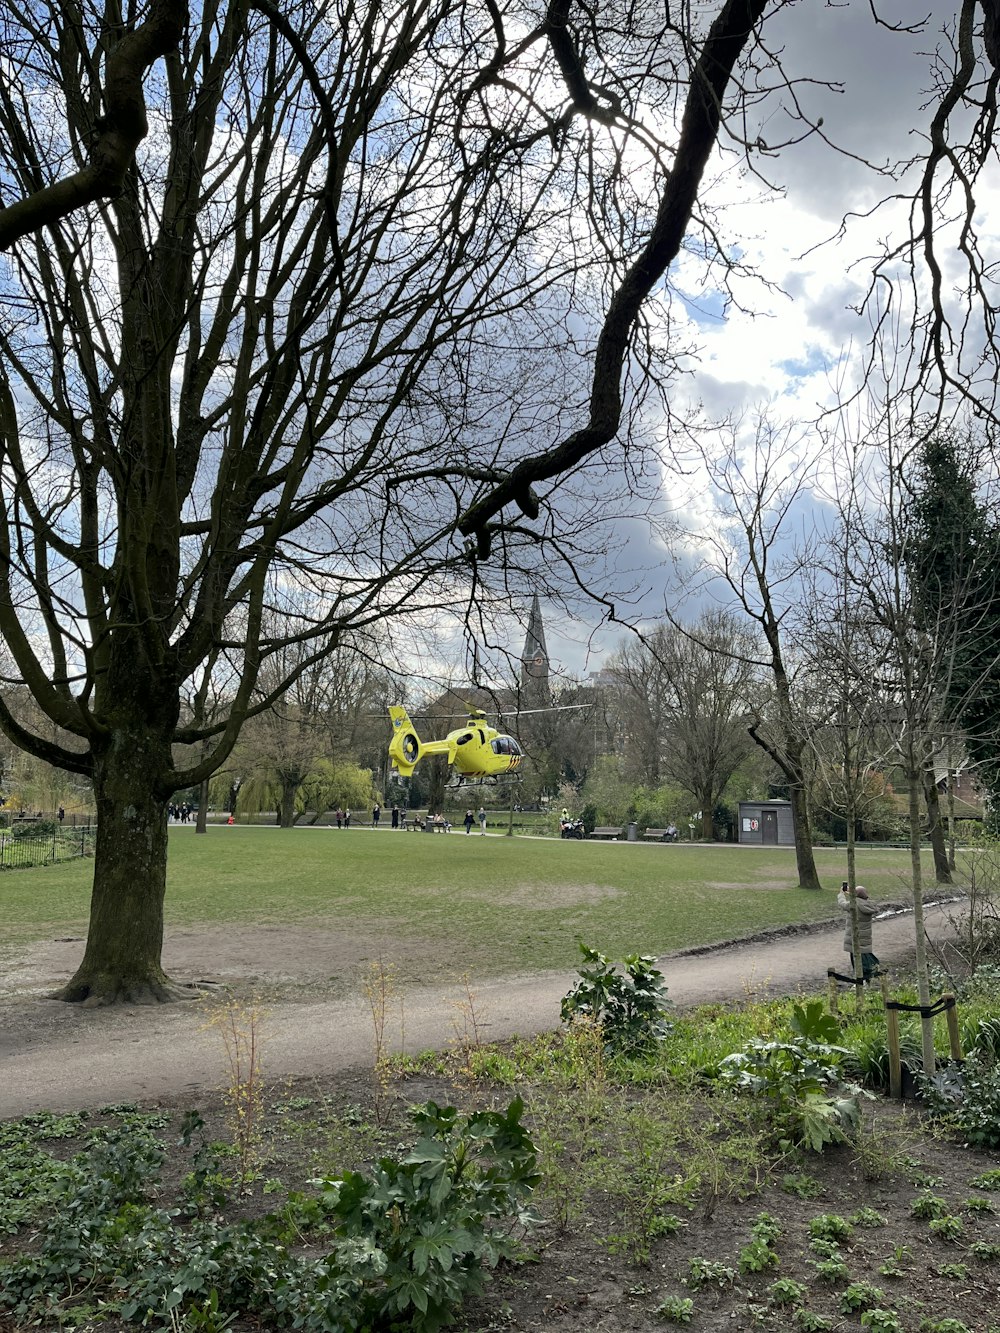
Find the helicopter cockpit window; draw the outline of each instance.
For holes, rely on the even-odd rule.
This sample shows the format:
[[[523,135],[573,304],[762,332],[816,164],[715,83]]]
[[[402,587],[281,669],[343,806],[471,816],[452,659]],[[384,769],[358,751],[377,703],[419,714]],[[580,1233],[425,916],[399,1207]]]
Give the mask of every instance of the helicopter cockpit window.
[[[491,743],[492,748],[495,753],[499,755],[521,755],[522,752],[518,743],[514,738],[507,736],[498,736]]]
[[[458,745],[462,745],[466,744],[474,739],[474,733],[470,732],[464,734],[457,739],[456,744]]]

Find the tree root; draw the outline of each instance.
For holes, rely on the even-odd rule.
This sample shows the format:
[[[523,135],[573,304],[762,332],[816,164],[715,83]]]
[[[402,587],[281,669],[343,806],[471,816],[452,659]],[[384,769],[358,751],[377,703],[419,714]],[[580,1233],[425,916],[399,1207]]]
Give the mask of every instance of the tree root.
[[[119,1004],[150,1005],[179,1002],[198,998],[204,992],[197,983],[177,983],[164,976],[128,980],[107,975],[82,975],[79,971],[67,985],[50,994],[48,998],[80,1005],[85,1008],[95,1008]]]

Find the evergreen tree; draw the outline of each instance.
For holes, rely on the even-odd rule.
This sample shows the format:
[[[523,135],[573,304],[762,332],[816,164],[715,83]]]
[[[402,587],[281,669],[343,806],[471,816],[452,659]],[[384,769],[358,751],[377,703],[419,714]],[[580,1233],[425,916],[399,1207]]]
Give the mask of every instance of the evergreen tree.
[[[992,792],[1000,792],[1000,588],[997,583],[997,562],[1000,557],[1000,527],[988,503],[981,497],[978,483],[979,469],[974,443],[951,432],[938,432],[922,443],[910,507],[904,557],[919,632],[935,638],[943,722],[952,730],[964,732],[968,755],[976,763],[982,784]]]

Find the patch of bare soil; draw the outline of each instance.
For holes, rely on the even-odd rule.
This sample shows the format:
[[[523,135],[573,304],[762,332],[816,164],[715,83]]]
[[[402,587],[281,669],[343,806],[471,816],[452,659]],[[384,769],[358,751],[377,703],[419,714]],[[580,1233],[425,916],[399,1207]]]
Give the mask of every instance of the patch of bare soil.
[[[543,892],[534,884],[511,885],[506,890],[497,890],[492,887],[483,890],[467,889],[456,895],[467,900],[488,900],[494,903],[532,910],[548,910],[561,907],[586,906],[623,896],[622,891],[610,885],[576,884],[571,886],[546,884]]]
[[[335,928],[324,922],[287,925],[248,924],[202,925],[192,928],[169,928],[164,937],[163,964],[167,973],[194,985],[203,980],[250,994],[293,999],[308,995],[335,998],[357,988],[359,973],[369,961],[390,956],[400,971],[410,974],[426,968],[441,950],[431,940],[395,935],[388,926],[383,932]],[[0,1003],[7,999],[44,996],[71,975],[82,958],[85,940],[80,936],[32,942],[13,956],[10,950],[0,974]]]

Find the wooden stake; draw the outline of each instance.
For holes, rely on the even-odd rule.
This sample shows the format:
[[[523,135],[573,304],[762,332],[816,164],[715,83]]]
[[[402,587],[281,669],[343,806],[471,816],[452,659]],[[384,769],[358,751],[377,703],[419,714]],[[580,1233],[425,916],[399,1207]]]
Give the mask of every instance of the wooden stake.
[[[829,1006],[831,1014],[838,1014],[838,993],[835,969],[828,969],[828,994]]]
[[[957,1008],[956,1004],[951,1004],[946,1010],[951,1056],[955,1060],[963,1060],[963,1055],[959,1027]],[[955,1000],[955,995],[948,993],[941,997],[945,1000]]]
[[[888,1054],[889,1058],[889,1092],[892,1099],[900,1100],[902,1096],[902,1077],[898,1014],[897,1010],[886,1008]],[[888,980],[884,975],[881,979],[882,994],[884,1002],[889,1003]]]

